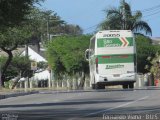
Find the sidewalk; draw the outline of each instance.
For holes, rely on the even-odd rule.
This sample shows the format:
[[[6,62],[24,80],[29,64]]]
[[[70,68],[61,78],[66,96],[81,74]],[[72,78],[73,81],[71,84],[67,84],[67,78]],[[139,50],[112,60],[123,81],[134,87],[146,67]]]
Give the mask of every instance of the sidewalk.
[[[9,98],[10,97],[14,97],[27,95],[39,93],[41,94],[44,93],[42,94],[47,93],[57,93],[72,92],[77,92],[86,91],[90,90],[90,88],[82,89],[74,89],[60,88],[34,88],[30,89],[26,89],[28,90],[22,89],[18,89],[14,90],[6,89],[0,90],[0,100],[3,99]]]
[[[27,95],[31,94],[40,93],[37,91],[31,91],[27,90],[29,91],[19,90],[10,90],[6,89],[8,90],[0,90],[0,100],[3,99],[9,98],[10,97],[14,97]]]

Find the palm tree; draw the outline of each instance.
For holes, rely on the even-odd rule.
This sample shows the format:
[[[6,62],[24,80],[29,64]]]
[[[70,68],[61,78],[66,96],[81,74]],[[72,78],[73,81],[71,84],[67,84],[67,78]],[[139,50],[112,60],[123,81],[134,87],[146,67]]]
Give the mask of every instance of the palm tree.
[[[103,21],[98,27],[102,30],[110,29],[111,30],[115,29],[120,30],[124,29],[125,30],[131,30],[135,33],[139,33],[141,34],[146,33],[144,34],[152,35],[152,31],[150,27],[147,22],[146,22],[142,20],[140,19],[142,19],[142,15],[141,11],[137,11],[133,12],[135,14],[132,14],[131,8],[130,5],[123,0],[123,1],[120,2],[120,7],[118,8],[113,8],[106,10],[105,11],[107,15],[106,18],[107,19]]]

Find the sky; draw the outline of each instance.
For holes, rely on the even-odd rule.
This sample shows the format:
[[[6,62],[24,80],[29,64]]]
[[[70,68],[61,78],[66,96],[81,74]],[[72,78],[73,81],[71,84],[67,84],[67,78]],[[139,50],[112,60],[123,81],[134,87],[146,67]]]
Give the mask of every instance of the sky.
[[[105,14],[104,10],[114,7],[118,8],[117,7],[119,6],[120,0],[45,0],[45,2],[43,3],[41,3],[41,7],[40,8],[47,10],[51,10],[58,14],[61,18],[61,19],[65,21],[69,24],[73,24],[78,25],[82,28],[85,34],[89,33],[93,33],[96,29],[98,24],[100,24],[105,18]],[[131,7],[132,12],[133,10],[133,14],[136,10],[140,10],[142,12],[143,16],[142,20],[146,21],[148,23],[152,30],[152,37],[160,37],[160,0],[125,0]]]

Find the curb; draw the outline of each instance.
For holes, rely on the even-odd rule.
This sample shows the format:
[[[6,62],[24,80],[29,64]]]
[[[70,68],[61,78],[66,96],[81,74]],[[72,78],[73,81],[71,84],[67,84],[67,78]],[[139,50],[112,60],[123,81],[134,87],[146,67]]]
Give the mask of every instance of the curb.
[[[36,91],[32,91],[30,92],[23,92],[13,93],[0,95],[0,100],[3,99],[10,98],[11,97],[15,97],[27,95],[38,93],[40,92]]]

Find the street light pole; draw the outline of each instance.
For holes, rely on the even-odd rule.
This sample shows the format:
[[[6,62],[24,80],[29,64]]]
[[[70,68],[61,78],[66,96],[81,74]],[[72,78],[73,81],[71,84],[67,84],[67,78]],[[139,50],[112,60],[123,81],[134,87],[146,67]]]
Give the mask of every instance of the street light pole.
[[[53,37],[51,36],[52,34],[50,36],[50,20],[51,22],[55,21],[56,22],[60,21],[59,20],[55,18],[51,18],[51,16],[48,16],[47,21],[47,27],[46,25],[47,29],[47,39],[49,40]],[[52,25],[52,27],[53,27],[53,26]],[[51,21],[51,20],[52,20],[52,21]]]

